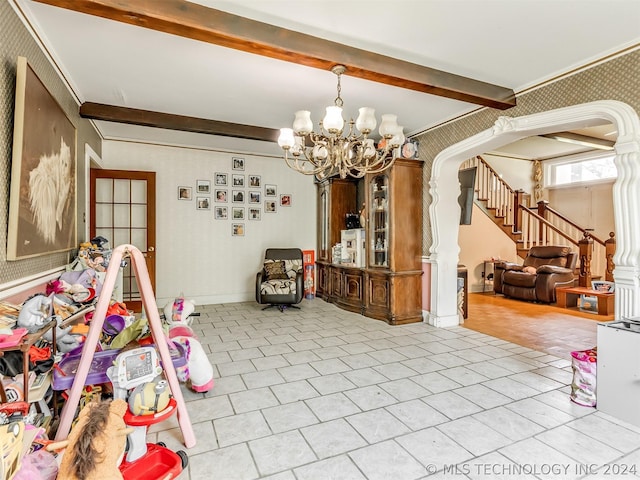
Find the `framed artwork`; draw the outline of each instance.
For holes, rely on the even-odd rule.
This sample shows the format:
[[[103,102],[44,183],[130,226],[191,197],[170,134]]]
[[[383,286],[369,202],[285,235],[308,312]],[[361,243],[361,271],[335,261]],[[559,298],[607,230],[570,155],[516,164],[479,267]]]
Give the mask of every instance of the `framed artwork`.
[[[215,185],[218,186],[227,186],[228,184],[228,174],[226,173],[222,173],[216,172],[215,175]]]
[[[232,199],[233,203],[244,203],[244,191],[234,190],[232,192]]]
[[[592,283],[592,290],[605,293],[613,293],[615,289],[615,283],[610,281],[604,281],[594,280],[590,283]]]
[[[251,220],[261,220],[261,209],[259,208],[249,208],[248,213],[248,219]]]
[[[235,220],[244,220],[245,216],[244,218],[245,211],[244,207],[233,207],[232,210],[232,219]]]
[[[249,175],[249,187],[252,188],[260,188],[261,186],[261,176],[257,175]]]
[[[253,204],[257,204],[261,203],[261,192],[251,191],[249,191],[249,203]]]
[[[245,228],[244,223],[233,223],[232,226],[232,235],[235,236],[244,236],[244,232]]]
[[[265,213],[275,213],[276,211],[276,203],[278,203],[274,200],[266,200],[264,206]]]
[[[179,186],[178,189],[178,199],[181,200],[192,200],[192,188],[187,186]]]
[[[196,208],[199,210],[210,210],[210,198],[208,197],[197,197],[196,200]]]
[[[203,194],[207,195],[211,193],[211,182],[208,180],[197,180],[196,183],[196,192],[199,194]]]
[[[245,185],[245,179],[244,175],[240,174],[234,174],[232,177],[233,186],[236,187],[244,187]]]
[[[280,205],[288,207],[291,206],[292,200],[291,195],[289,194],[282,194],[280,197]]]
[[[215,201],[218,202],[225,203],[229,200],[227,200],[228,196],[228,191],[225,189],[216,189],[215,192]]]
[[[233,170],[240,170],[244,171],[245,169],[245,160],[244,158],[236,157],[232,157],[232,166]]]
[[[277,186],[275,185],[271,185],[267,184],[266,186],[265,184],[265,196],[268,197],[276,197],[277,195]]]
[[[218,220],[224,220],[228,219],[228,208],[225,206],[216,206],[215,209],[215,219]]]
[[[76,201],[77,197],[76,174],[76,129],[63,110],[29,65],[25,57],[17,57],[13,149],[9,203],[7,250],[7,260],[16,260],[68,250],[77,247],[76,228]]]

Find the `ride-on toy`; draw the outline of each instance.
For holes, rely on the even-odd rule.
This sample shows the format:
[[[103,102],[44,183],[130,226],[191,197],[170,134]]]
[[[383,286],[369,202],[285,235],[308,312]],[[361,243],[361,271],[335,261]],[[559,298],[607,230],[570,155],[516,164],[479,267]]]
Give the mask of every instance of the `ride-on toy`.
[[[124,416],[124,422],[135,430],[128,437],[128,449],[124,460],[119,468],[125,480],[169,480],[177,477],[188,464],[187,453],[181,450],[174,452],[161,444],[146,443],[147,426],[167,420],[176,410],[176,401],[168,396],[167,383],[163,380],[157,380],[162,371],[155,348],[146,346],[122,352],[116,357],[115,364],[107,370],[107,374],[113,385],[115,398],[127,399],[130,407]]]

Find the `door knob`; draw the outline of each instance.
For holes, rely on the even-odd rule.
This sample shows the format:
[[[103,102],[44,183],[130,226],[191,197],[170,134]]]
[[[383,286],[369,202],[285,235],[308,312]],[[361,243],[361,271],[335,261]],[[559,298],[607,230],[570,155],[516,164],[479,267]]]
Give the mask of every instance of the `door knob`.
[[[155,250],[156,249],[152,246],[148,247],[147,251],[150,252],[154,252]]]

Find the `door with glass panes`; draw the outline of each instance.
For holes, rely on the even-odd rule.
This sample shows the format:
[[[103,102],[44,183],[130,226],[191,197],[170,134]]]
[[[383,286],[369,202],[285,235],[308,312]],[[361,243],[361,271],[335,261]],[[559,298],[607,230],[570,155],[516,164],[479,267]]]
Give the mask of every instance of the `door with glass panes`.
[[[90,169],[90,238],[101,236],[107,239],[111,248],[128,243],[138,248],[145,258],[150,277],[151,284],[155,293],[155,172]],[[128,309],[137,312],[141,311],[141,298],[137,280],[129,261],[123,270],[122,298]]]

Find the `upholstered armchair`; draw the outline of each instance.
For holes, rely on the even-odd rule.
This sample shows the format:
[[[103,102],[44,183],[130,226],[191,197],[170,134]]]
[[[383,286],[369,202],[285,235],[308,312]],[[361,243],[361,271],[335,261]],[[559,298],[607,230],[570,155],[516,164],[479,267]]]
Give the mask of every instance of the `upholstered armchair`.
[[[262,310],[276,306],[281,311],[288,307],[299,308],[295,305],[301,302],[304,294],[303,271],[303,255],[301,249],[291,248],[271,248],[266,250],[265,257],[262,270],[256,274],[256,303],[268,305]]]
[[[574,272],[577,260],[577,254],[573,252],[566,246],[536,246],[531,248],[522,265],[506,262],[495,263],[494,280],[494,291],[506,296],[524,300],[547,303],[556,303],[555,288],[559,286],[572,286],[574,282]]]

